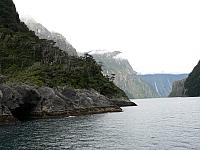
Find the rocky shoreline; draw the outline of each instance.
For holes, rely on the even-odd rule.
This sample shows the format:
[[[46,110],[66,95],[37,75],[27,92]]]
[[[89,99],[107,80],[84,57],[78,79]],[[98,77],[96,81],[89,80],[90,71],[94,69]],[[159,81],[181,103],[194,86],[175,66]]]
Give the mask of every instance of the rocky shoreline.
[[[119,107],[128,106],[135,106],[137,105],[126,98],[122,98],[110,99],[100,94],[96,91],[92,89],[88,90],[84,89],[75,89],[64,87],[53,88],[47,87],[42,87],[32,86],[25,84],[15,84],[11,85],[1,84],[0,87],[0,124],[6,124],[10,122],[23,121],[35,119],[51,118],[58,117],[77,116],[82,115],[102,113],[111,112],[120,112],[123,110]]]
[[[40,112],[32,113],[31,116],[32,114],[32,119],[44,119],[61,117],[78,116],[82,115],[97,114],[111,112],[122,112],[122,109],[119,107],[113,106],[109,106],[107,107],[95,107],[79,109],[70,110],[66,111],[58,112]]]
[[[0,126],[3,125],[4,125],[15,123],[19,121],[17,120],[11,115],[0,115]]]

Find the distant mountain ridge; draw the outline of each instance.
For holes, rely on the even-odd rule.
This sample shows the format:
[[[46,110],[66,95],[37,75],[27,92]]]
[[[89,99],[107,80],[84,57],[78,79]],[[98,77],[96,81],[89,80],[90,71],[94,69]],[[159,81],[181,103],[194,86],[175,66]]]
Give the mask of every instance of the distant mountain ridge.
[[[187,77],[189,75],[187,74],[148,74],[146,75],[140,75],[141,79],[148,83],[158,94],[161,97],[167,97],[170,93],[172,89],[172,85],[174,81],[181,80]]]
[[[65,51],[71,56],[77,56],[77,53],[75,48],[68,42],[64,36],[59,33],[53,32],[51,32],[41,24],[36,22],[35,20],[29,17],[23,17],[21,18],[20,18],[27,26],[30,30],[34,31],[37,36],[41,39],[54,40],[52,41],[56,42],[55,46],[59,47],[61,50]]]
[[[90,53],[94,58],[97,62],[102,63],[103,74],[108,75],[115,74],[115,78],[114,83],[120,88],[124,90],[129,97],[130,98],[141,98],[158,97],[157,93],[153,90],[151,86],[150,86],[145,82],[138,76],[136,71],[133,70],[127,59],[123,58],[120,57],[121,52],[119,51],[108,52],[108,51],[97,50],[95,51],[91,51]]]

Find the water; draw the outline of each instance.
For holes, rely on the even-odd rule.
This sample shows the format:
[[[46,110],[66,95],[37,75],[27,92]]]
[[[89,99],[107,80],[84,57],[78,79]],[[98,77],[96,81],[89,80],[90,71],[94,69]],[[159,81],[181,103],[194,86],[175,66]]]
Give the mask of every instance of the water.
[[[30,150],[47,150],[60,150],[64,149],[75,150],[144,150],[187,150],[185,149],[194,150],[200,150],[200,98],[170,98],[168,99],[157,99],[133,100],[140,106],[136,107],[131,107],[123,108],[124,112],[120,113],[111,113],[92,115],[46,120],[40,120],[23,123],[16,125],[0,127],[0,150],[21,150],[25,149]]]

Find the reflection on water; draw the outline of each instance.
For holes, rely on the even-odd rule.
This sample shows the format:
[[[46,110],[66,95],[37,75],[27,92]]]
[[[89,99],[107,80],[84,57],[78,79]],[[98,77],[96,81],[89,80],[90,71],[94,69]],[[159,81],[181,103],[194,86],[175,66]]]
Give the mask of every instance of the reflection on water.
[[[134,100],[138,105],[138,107],[131,107],[123,108],[125,112],[119,113],[111,113],[64,118],[60,119],[40,120],[23,123],[16,125],[0,127],[0,150],[21,150],[25,149],[32,150],[38,149],[60,150],[64,149],[75,150],[93,150],[97,149],[106,150],[115,150],[152,149],[156,149],[160,150],[165,149],[179,149],[184,150],[189,149],[200,150],[200,98],[170,98],[168,99],[156,99]]]

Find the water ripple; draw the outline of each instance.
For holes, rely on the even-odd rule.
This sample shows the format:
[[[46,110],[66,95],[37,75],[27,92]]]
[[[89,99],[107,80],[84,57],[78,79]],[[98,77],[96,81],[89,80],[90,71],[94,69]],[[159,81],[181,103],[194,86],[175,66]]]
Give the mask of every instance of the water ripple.
[[[32,121],[15,125],[0,127],[0,149],[3,150],[45,150],[99,150],[166,150],[170,149],[179,150],[200,150],[200,102],[199,98],[187,98],[175,99],[169,98],[171,99],[157,99],[135,100],[139,107],[132,107],[124,108],[124,113],[112,113],[72,117],[58,119],[42,120]]]

